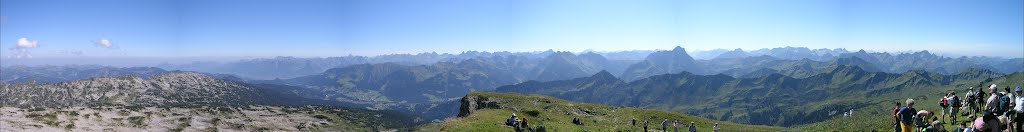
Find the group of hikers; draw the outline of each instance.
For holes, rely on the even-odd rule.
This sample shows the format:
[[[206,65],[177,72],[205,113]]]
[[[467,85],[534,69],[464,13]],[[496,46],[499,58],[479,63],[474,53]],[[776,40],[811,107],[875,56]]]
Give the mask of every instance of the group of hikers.
[[[522,132],[526,131],[531,132],[546,132],[545,128],[546,129],[542,124],[536,128],[534,128],[530,127],[529,122],[527,117],[524,117],[520,118],[514,113],[512,113],[512,117],[508,118],[505,124],[507,126],[513,127],[517,132]]]
[[[661,123],[661,130],[664,132],[668,132],[670,131],[668,127],[669,123],[670,123],[668,119],[664,119]],[[679,120],[673,120],[671,123],[674,132],[679,132],[679,128],[681,124],[680,124]],[[695,123],[694,122],[690,122],[688,128],[688,132],[695,132],[697,131],[697,127]],[[644,120],[642,124],[642,127],[644,132],[648,132],[649,130],[649,122],[645,120]],[[632,117],[631,121],[630,121],[633,127],[631,128],[636,128],[637,124],[637,119]],[[721,129],[717,123],[716,122],[712,129],[714,131],[712,132],[717,132]]]
[[[992,84],[987,90],[980,88],[976,90],[972,87],[968,89],[963,99],[957,96],[955,91],[948,92],[938,103],[942,108],[937,118],[934,112],[925,110],[918,110],[914,108],[915,103],[914,99],[906,99],[904,107],[898,101],[893,111],[894,120],[893,124],[895,132],[937,132],[950,131],[942,127],[949,118],[949,123],[957,124],[955,129],[950,129],[954,132],[1001,132],[1005,130],[1010,131],[1022,131],[1024,127],[1021,126],[1024,122],[1024,96],[1021,96],[1022,92],[1022,88],[1018,85],[1012,92],[1009,87],[1005,87],[1001,93],[996,84]],[[961,121],[956,118],[959,116],[968,116],[967,120]]]

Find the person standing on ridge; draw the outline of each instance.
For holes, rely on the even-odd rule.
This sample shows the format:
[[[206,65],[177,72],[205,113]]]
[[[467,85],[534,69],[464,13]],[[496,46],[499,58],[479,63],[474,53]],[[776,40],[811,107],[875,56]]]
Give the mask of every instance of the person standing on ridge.
[[[673,128],[674,128],[674,132],[678,132],[679,122],[678,120],[674,120],[672,124]]]
[[[648,122],[646,119],[643,124],[643,128],[644,132],[648,132]]]
[[[696,132],[697,130],[697,128],[694,122],[691,122],[689,128],[689,132]]]
[[[986,99],[984,110],[988,112],[997,113],[998,108],[999,104],[999,100],[1000,96],[996,89],[996,84],[992,84],[988,89],[991,95],[990,94],[987,100]]]
[[[1022,96],[1022,88],[1021,86],[1017,86],[1015,90],[1015,96],[1014,98],[1015,102],[1015,106],[1014,106],[1012,111],[1015,113],[1013,117],[1010,117],[1014,125],[1015,127],[1016,125],[1015,131],[1019,132],[1024,131],[1022,125],[1024,125],[1024,96]]]
[[[717,124],[717,121],[713,127],[713,132],[719,132],[719,128],[720,129],[718,122]]]
[[[956,118],[958,114],[959,116],[959,108],[965,104],[961,103],[961,98],[957,97],[956,95],[956,91],[950,91],[949,94],[949,100],[948,98],[949,106],[949,119],[951,124],[956,124]]]
[[[913,108],[914,102],[914,100],[908,98],[906,101],[906,106],[900,109],[897,113],[899,116],[901,131],[902,132],[913,132],[915,127],[914,126],[914,117],[916,114],[917,110]]]
[[[668,120],[666,119],[665,118],[661,124],[662,128],[663,131],[667,131],[667,128]]]
[[[893,125],[894,129],[894,132],[901,132],[900,117],[898,113],[902,106],[901,105],[899,102],[895,102],[895,106],[893,110],[892,116],[894,119]]]
[[[946,114],[948,111],[949,108],[950,110],[949,99],[948,101],[950,94],[948,93],[946,93],[939,101],[938,103],[941,108],[940,113],[940,117],[944,123]]]

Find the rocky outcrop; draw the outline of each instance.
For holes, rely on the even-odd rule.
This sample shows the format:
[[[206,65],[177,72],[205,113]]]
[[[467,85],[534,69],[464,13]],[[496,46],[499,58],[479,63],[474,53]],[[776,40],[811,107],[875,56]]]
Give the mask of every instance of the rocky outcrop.
[[[465,117],[473,113],[478,110],[483,109],[501,109],[503,108],[500,102],[504,102],[504,99],[493,97],[488,97],[476,95],[467,95],[460,100],[462,100],[458,117]]]

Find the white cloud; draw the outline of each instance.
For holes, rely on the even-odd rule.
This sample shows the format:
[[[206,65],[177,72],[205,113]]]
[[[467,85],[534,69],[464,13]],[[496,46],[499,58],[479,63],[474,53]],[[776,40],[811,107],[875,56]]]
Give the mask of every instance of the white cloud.
[[[26,38],[19,38],[16,44],[18,49],[25,49],[38,47],[38,41],[30,41]]]
[[[98,46],[100,46],[110,49],[115,49],[114,45],[109,41],[111,40],[104,38],[102,38],[98,41],[94,43]]]
[[[38,47],[38,41],[31,41],[26,38],[21,38],[17,40],[16,47],[12,49],[16,51],[13,56],[9,56],[9,57],[20,58],[32,58],[32,54],[28,51],[29,49]]]

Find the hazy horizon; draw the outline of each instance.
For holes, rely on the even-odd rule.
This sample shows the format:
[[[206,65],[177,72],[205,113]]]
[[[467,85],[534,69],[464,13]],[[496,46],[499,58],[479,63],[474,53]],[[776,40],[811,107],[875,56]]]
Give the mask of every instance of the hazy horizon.
[[[1019,58],[1024,56],[1024,1],[1007,0],[987,1],[812,1],[796,0],[774,1],[689,1],[654,0],[650,1],[467,1],[455,0],[433,1],[368,1],[302,0],[298,1],[172,0],[133,1],[127,0],[70,1],[60,0],[2,0],[0,6],[0,57],[5,59],[46,58],[178,58],[201,57],[237,58],[286,56],[307,57],[322,57],[356,55],[367,56],[432,52],[457,54],[466,51],[498,51],[525,52],[550,50],[579,52],[583,51],[666,50],[679,46],[692,50],[737,49],[751,50],[791,46],[815,49],[830,48],[861,49],[882,52],[928,51],[945,56],[983,56]]]
[[[13,66],[17,65],[34,66],[38,66],[51,65],[55,66],[64,65],[99,65],[121,67],[136,67],[141,66],[146,67],[164,64],[176,64],[199,63],[211,62],[222,63],[232,62],[249,59],[270,59],[280,57],[311,58],[322,58],[337,57],[356,56],[373,57],[389,55],[399,55],[406,54],[413,55],[427,53],[431,53],[457,55],[471,51],[492,53],[499,52],[526,53],[536,53],[548,51],[565,52],[570,52],[576,54],[581,54],[589,52],[602,53],[608,53],[638,51],[663,51],[672,50],[672,48],[664,49],[640,50],[597,51],[589,49],[581,51],[562,51],[551,49],[547,50],[529,51],[481,51],[473,50],[449,53],[433,52],[403,53],[380,54],[374,55],[350,55],[328,56],[291,56],[287,55],[267,56],[185,56],[169,57],[121,56],[72,56],[50,57],[22,58],[11,58],[5,57],[0,60],[7,63],[0,64],[0,66]],[[1010,59],[1022,57],[979,56],[972,56],[928,51],[929,53],[944,57],[952,58],[965,57],[990,57]],[[870,53],[887,53],[895,55],[897,54],[923,52],[928,50],[888,51],[884,51],[864,50]],[[697,59],[703,59],[696,57],[695,53],[711,52],[713,50],[735,50],[733,49],[712,49],[708,50],[692,49],[684,47],[685,51]],[[736,48],[748,52],[765,49],[774,49],[772,48],[748,49],[743,48]],[[807,48],[813,50],[825,49],[832,50],[836,50],[840,48]],[[862,49],[844,49],[850,52],[856,52]],[[793,47],[796,48],[806,48],[808,47]],[[787,48],[785,47],[774,47],[777,48]]]

